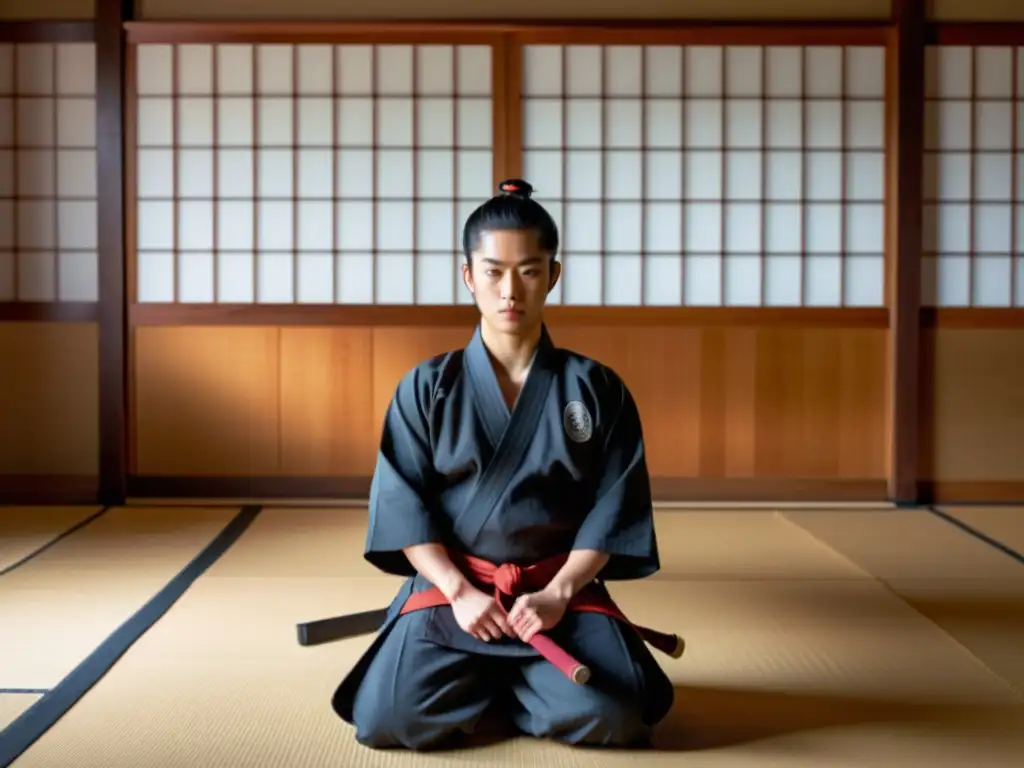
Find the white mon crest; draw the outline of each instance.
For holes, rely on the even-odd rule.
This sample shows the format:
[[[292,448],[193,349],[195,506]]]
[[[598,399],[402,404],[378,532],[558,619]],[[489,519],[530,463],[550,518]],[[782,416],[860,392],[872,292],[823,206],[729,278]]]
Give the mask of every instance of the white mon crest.
[[[575,442],[582,443],[590,439],[593,433],[593,424],[591,416],[585,405],[579,401],[570,401],[566,406],[563,413],[563,426],[568,437]]]

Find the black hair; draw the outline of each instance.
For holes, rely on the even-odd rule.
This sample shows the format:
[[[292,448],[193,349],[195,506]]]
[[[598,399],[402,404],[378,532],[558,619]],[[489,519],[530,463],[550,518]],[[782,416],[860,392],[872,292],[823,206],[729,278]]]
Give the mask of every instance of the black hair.
[[[544,207],[532,199],[533,187],[523,179],[507,179],[498,184],[498,195],[482,204],[467,218],[463,231],[463,249],[467,262],[471,264],[472,254],[478,248],[481,236],[485,231],[506,230],[533,230],[537,235],[540,248],[554,259],[559,247],[559,234],[557,225]]]

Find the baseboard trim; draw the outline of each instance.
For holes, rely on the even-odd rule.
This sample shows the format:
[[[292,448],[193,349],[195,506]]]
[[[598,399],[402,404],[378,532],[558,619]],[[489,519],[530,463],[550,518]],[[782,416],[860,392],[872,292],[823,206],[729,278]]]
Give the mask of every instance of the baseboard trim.
[[[315,476],[311,477],[283,476],[148,476],[132,475],[128,477],[127,494],[134,502],[149,498],[162,499],[301,500],[368,499],[371,478],[367,477],[347,476]]]
[[[884,502],[887,496],[885,479],[879,478],[858,479],[826,478],[734,478],[656,477],[651,480],[654,500],[663,502]],[[369,477],[235,477],[131,476],[128,481],[128,496],[141,503],[148,499],[168,499],[297,500],[355,500],[368,498],[370,483]]]
[[[884,478],[748,478],[726,477],[718,478],[696,477],[654,477],[651,482],[653,495],[656,501],[709,502],[883,502],[887,500],[887,485]]]
[[[95,476],[61,475],[0,475],[0,505],[74,505],[97,504],[99,488],[99,478]]]
[[[920,485],[920,494],[924,503],[933,504],[989,504],[1024,505],[1024,481],[923,481]]]

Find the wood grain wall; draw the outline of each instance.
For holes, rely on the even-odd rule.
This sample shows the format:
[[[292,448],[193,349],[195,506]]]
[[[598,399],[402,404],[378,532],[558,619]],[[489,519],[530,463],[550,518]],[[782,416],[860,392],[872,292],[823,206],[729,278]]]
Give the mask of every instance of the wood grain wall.
[[[1024,330],[1018,322],[1016,327],[991,328],[941,327],[928,329],[923,337],[925,354],[926,388],[923,399],[925,431],[920,476],[929,492],[940,500],[1019,500],[1024,498]]]
[[[95,495],[98,481],[99,426],[98,329],[96,323],[51,322],[45,323],[0,323],[0,359],[4,368],[0,380],[0,498],[37,498],[44,490],[50,498],[81,501]]]
[[[550,325],[556,343],[602,360],[622,374],[638,401],[646,433],[651,471],[660,497],[734,498],[752,495],[883,498],[885,493],[885,329],[876,327],[782,327],[564,326]],[[288,495],[289,490],[316,487],[364,495],[372,471],[382,416],[400,376],[425,357],[466,344],[472,327],[143,327],[134,330],[135,370],[133,385],[134,474],[145,476],[144,488],[180,492],[189,477],[221,477],[240,490],[257,488],[244,478],[295,478],[295,483],[258,482],[261,490]]]
[[[646,429],[651,471],[662,497],[810,496],[883,498],[886,453],[885,328],[874,325],[791,327],[718,324],[706,326],[559,326],[551,325],[558,343],[598,357],[619,370],[637,397]],[[136,491],[161,491],[198,477],[197,486],[259,492],[269,485],[245,480],[266,477],[272,490],[365,491],[384,407],[399,375],[422,357],[465,342],[468,327],[201,326],[147,325],[132,329],[130,462]],[[1024,498],[1024,336],[1018,318],[1004,327],[942,327],[925,329],[922,406],[925,411],[921,476],[938,499]],[[5,365],[0,379],[0,492],[60,479],[64,488],[88,495],[95,491],[99,459],[99,374],[97,326],[90,322],[0,322],[0,354]],[[143,18],[168,18],[177,15],[251,16],[273,2],[143,0],[139,4]],[[938,0],[931,4],[931,19],[1024,19],[1024,5],[1012,0]],[[90,18],[96,10],[94,0],[43,0],[0,5],[0,18]],[[770,3],[779,15],[816,15],[852,15],[850,1],[828,4]],[[574,0],[544,5],[559,17],[594,15],[595,4]],[[296,0],[291,14],[323,16],[324,0]],[[885,16],[889,2],[859,3],[863,16]],[[736,0],[727,5],[743,16],[765,4]],[[667,2],[644,0],[652,15],[666,15]],[[397,15],[409,0],[388,0]],[[333,5],[327,11],[334,18],[349,12]]]

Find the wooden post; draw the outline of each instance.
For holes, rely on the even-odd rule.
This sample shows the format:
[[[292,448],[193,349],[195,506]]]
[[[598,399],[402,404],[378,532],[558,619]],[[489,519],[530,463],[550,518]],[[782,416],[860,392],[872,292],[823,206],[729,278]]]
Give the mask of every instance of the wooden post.
[[[889,421],[888,498],[899,505],[915,505],[919,498],[918,484],[921,416],[921,293],[925,40],[925,0],[893,0],[893,25],[887,59],[886,161],[887,205],[886,249],[889,319]]]
[[[97,152],[99,186],[98,195],[100,418],[100,454],[99,503],[107,505],[124,504],[126,496],[128,457],[127,442],[127,386],[124,194],[124,129],[126,48],[124,22],[133,18],[134,0],[96,0],[95,40],[96,44]]]

